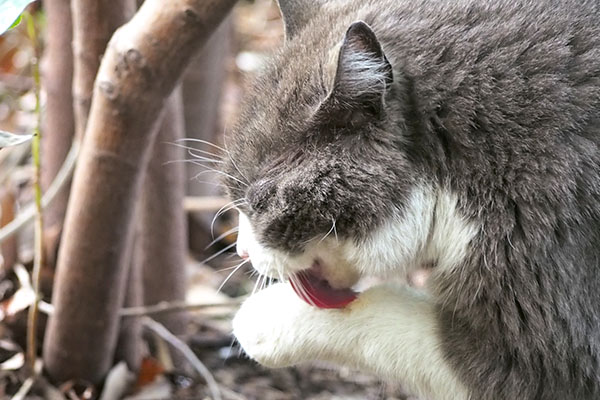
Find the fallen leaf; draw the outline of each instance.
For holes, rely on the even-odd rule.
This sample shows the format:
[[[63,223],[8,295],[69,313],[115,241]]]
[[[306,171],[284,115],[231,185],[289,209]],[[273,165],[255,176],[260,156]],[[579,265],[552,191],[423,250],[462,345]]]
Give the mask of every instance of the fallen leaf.
[[[24,364],[24,354],[22,353],[17,353],[5,361],[1,363],[0,364],[0,370],[3,371],[14,371],[20,369]]]
[[[5,0],[0,3],[0,34],[4,33],[7,30],[13,26],[19,18],[20,14],[21,14],[28,4],[34,1],[32,0]]]
[[[135,376],[127,367],[126,363],[122,361],[112,368],[108,374],[99,400],[105,400],[120,399],[127,392],[131,385],[135,380]]]
[[[157,360],[151,357],[145,357],[142,361],[139,371],[138,378],[136,384],[136,388],[140,388],[149,384],[155,381],[158,376],[162,375],[165,371],[165,369],[161,363]]]

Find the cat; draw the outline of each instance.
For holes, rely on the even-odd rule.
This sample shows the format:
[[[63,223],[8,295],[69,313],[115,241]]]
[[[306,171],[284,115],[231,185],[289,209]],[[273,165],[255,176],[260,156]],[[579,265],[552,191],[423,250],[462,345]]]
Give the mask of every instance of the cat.
[[[234,334],[249,357],[269,367],[281,367],[318,359],[360,368],[397,383],[416,395],[432,400],[489,399],[600,399],[600,3],[595,0],[279,0],[285,27],[285,45],[266,63],[244,101],[236,128],[226,137],[227,157],[222,171],[229,196],[241,214],[237,250],[261,275],[281,280],[249,297],[233,319]],[[401,278],[427,264],[433,265],[424,290],[385,281],[395,276]],[[361,277],[376,276],[384,281],[358,294],[351,289]]]

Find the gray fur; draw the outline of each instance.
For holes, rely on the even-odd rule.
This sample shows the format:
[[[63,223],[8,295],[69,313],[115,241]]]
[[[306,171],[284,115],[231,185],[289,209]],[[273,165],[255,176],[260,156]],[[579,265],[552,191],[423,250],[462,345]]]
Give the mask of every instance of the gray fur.
[[[305,27],[305,26],[319,9],[325,0],[277,0],[284,22],[285,33],[286,39],[290,39]]]
[[[254,84],[237,127],[227,141],[233,162],[224,169],[247,184],[226,180],[232,199],[246,198],[248,204],[241,207],[249,215],[264,245],[292,252],[301,251],[305,241],[328,232],[334,219],[338,235],[360,241],[402,205],[418,179],[442,186],[459,195],[461,212],[482,229],[472,244],[467,261],[451,275],[435,271],[432,277],[438,303],[445,354],[476,399],[600,399],[600,65],[600,3],[595,0],[380,0],[327,2],[279,51]],[[350,25],[363,20],[374,32],[393,70],[393,80],[365,94],[362,81],[336,79],[336,73],[345,65],[334,56]],[[384,65],[381,57],[367,49],[362,56],[379,57],[376,69]]]

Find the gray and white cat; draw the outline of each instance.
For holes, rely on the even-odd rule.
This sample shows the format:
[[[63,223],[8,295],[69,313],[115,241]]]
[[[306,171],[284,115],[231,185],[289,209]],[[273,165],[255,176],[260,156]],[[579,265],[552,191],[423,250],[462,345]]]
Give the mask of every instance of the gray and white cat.
[[[287,40],[254,83],[238,124],[227,139],[229,156],[224,170],[229,193],[240,211],[239,251],[260,273],[283,280],[248,298],[234,319],[234,333],[248,355],[266,366],[278,367],[319,359],[355,366],[397,382],[416,394],[431,399],[600,399],[600,13],[599,0],[280,0]],[[350,289],[361,276],[403,277],[424,265],[434,265],[424,292],[403,285],[382,284],[355,295]]]

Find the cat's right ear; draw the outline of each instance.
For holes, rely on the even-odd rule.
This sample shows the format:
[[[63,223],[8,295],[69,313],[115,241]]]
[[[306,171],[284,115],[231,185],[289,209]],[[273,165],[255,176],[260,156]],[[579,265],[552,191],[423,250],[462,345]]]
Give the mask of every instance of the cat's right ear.
[[[323,105],[336,108],[342,107],[351,108],[359,112],[368,112],[372,114],[378,114],[383,108],[385,94],[393,81],[393,74],[392,67],[385,55],[382,47],[374,32],[369,25],[362,21],[356,21],[348,29],[343,40],[339,51],[333,87]]]
[[[276,0],[280,9],[284,23],[285,35],[285,39],[288,40],[298,33],[318,11],[324,0]]]

